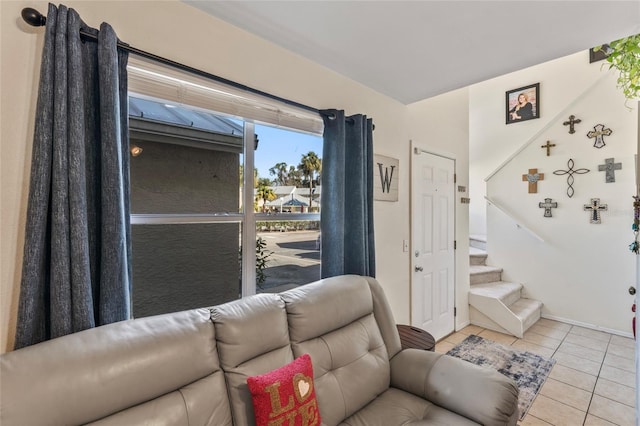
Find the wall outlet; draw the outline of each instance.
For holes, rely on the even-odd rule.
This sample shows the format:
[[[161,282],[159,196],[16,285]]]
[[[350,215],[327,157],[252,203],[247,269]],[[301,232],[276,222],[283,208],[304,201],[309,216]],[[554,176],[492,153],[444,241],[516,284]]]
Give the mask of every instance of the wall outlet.
[[[405,239],[404,241],[403,239],[403,252],[408,252],[409,250],[409,241]]]

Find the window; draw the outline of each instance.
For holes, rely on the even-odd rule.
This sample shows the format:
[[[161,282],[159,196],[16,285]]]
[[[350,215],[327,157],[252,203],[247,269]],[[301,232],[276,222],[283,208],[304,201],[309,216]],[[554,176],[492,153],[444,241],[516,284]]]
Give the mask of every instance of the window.
[[[181,89],[181,100],[154,97],[168,85],[159,75],[153,74],[153,81],[143,79],[144,84],[136,83],[136,70],[130,76],[131,201],[133,292],[133,315],[138,317],[214,305],[259,292],[276,292],[320,279],[319,231],[322,139],[318,133],[317,122],[307,117],[303,120],[313,124],[315,130],[306,132],[259,123],[254,119],[203,108],[201,100],[191,105]],[[216,92],[210,94],[215,101]],[[176,79],[178,85],[186,84]]]
[[[256,292],[277,292],[320,279],[320,198],[321,188],[320,184],[322,145],[322,138],[262,125],[256,125],[256,135],[258,135],[258,147],[255,151],[256,184],[254,189],[256,204],[255,209],[256,249]],[[264,266],[261,260],[266,260]]]

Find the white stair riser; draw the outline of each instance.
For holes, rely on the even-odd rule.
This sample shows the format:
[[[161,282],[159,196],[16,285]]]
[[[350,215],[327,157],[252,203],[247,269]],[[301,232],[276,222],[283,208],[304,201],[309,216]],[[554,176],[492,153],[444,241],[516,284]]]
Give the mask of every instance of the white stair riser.
[[[497,323],[474,307],[470,306],[469,314],[470,316],[470,323],[477,326],[488,329],[505,334],[511,334],[510,332],[497,324]]]
[[[532,315],[527,318],[528,319],[524,321],[523,326],[523,332],[525,332],[538,321],[541,317],[541,309],[537,310],[537,315]]]
[[[470,285],[478,284],[482,284],[494,282],[501,281],[501,273],[499,270],[495,271],[478,273],[470,273]]]
[[[470,239],[469,243],[471,247],[474,247],[482,250],[486,250],[486,242],[472,239]]]
[[[470,258],[470,265],[486,265],[486,261],[487,255],[471,255]]]
[[[495,331],[505,334],[512,334],[511,332],[505,329],[498,324],[490,318],[472,306],[470,306],[470,312],[469,310],[471,324],[475,325]],[[522,328],[523,335],[528,329],[540,319],[540,310],[538,310],[538,315],[532,315],[527,318],[524,322]]]
[[[478,310],[505,329],[511,334],[519,338],[523,337],[522,325],[519,319],[509,310],[507,306],[498,299],[485,297],[473,297],[473,303],[470,297],[470,303]]]
[[[512,311],[509,306],[505,304],[498,298],[487,297],[469,294],[469,302],[472,307],[494,322],[499,326],[518,338],[522,338],[526,329],[535,323],[540,317],[541,306],[540,302],[532,301],[527,303],[533,305],[540,304],[533,309],[528,309],[526,318],[522,318]],[[473,323],[473,319],[470,321]]]
[[[518,309],[515,310],[517,316],[518,316],[522,319],[523,327],[523,331],[525,331],[539,320],[541,316],[542,304],[541,302],[531,299],[522,299],[517,303],[510,307],[512,308],[517,305],[522,303],[523,301],[527,303],[524,311],[518,312]]]
[[[504,305],[509,306],[521,299],[521,292],[522,286],[518,285],[507,291],[503,292],[495,292],[498,294],[490,296],[487,296],[480,294],[475,293],[473,287],[469,293],[469,302],[471,305],[473,300],[478,297],[486,297],[499,299]],[[496,285],[500,285],[497,282]]]

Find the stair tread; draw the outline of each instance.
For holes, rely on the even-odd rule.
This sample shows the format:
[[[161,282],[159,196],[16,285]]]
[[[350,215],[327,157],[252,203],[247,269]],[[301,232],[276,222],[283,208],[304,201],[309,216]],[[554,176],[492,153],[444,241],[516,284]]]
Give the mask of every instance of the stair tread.
[[[530,309],[528,308],[534,309],[538,308],[542,306],[542,302],[538,300],[534,299],[526,298],[520,298],[509,307],[513,310],[516,309]]]
[[[504,270],[501,268],[492,266],[480,265],[471,265],[469,268],[470,275],[488,273],[497,272],[501,272]]]
[[[485,250],[479,249],[475,247],[469,247],[469,252],[470,256],[481,256],[485,257],[487,256],[487,252]]]
[[[536,313],[542,306],[542,302],[534,299],[521,298],[509,306],[510,310],[518,317],[522,319],[525,319],[531,315]]]
[[[469,293],[474,295],[499,299],[503,300],[512,294],[512,293],[521,291],[523,286],[519,283],[506,282],[502,281],[492,282],[493,283],[476,284],[471,286]]]

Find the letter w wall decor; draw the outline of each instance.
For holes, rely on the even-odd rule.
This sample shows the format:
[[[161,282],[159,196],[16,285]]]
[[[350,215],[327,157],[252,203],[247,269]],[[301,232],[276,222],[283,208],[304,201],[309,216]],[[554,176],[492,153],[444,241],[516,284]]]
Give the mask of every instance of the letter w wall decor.
[[[399,160],[397,159],[379,155],[374,155],[374,175],[373,179],[374,195],[374,200],[385,201],[398,201]]]

